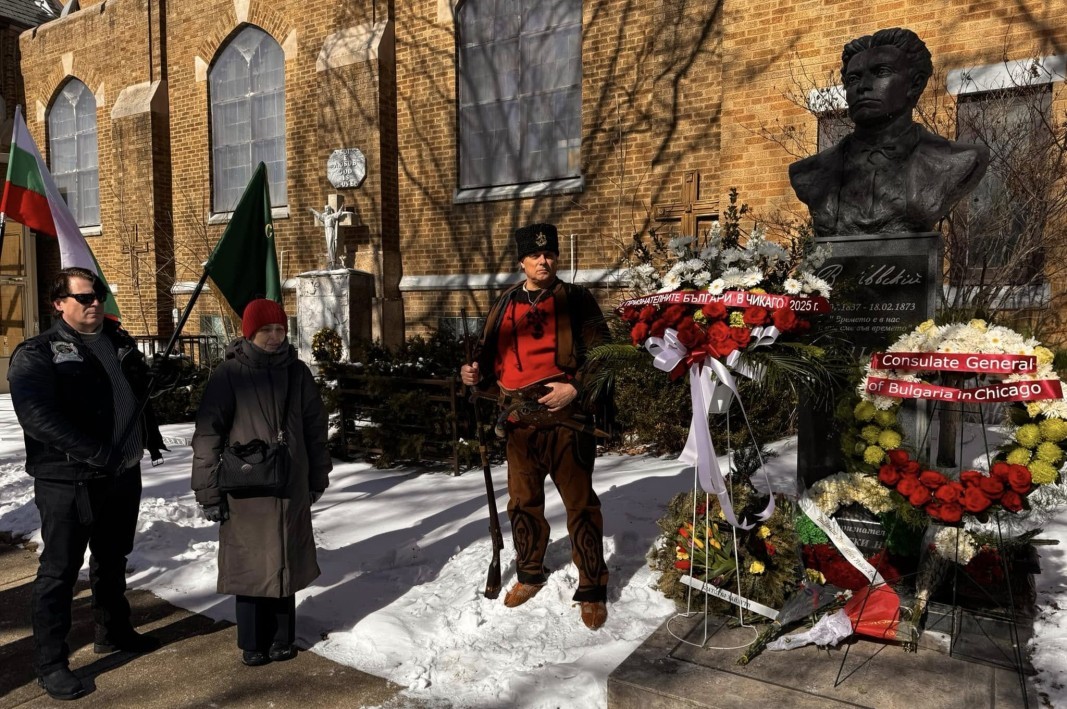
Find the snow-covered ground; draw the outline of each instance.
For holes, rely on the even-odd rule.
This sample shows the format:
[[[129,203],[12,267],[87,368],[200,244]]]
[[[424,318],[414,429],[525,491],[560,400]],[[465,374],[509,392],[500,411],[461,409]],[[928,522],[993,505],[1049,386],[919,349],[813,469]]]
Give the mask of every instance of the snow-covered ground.
[[[337,462],[326,494],[313,509],[321,577],[298,597],[298,643],[332,660],[387,678],[403,686],[409,696],[457,707],[605,707],[607,677],[675,608],[656,589],[644,557],[658,535],[656,522],[672,494],[692,487],[692,475],[674,460],[610,455],[599,458],[594,479],[605,515],[605,549],[611,574],[608,623],[596,633],[585,628],[571,597],[577,579],[570,557],[562,506],[555,492],[548,494],[548,513],[554,530],[546,564],[555,570],[541,594],[518,610],[482,596],[491,551],[482,472],[474,469],[460,476],[403,469],[377,470],[365,464]],[[188,484],[191,449],[175,444],[161,467],[145,467],[139,530],[130,562],[130,586],[150,590],[173,604],[218,619],[234,620],[233,601],[215,593],[217,529],[201,518]],[[1067,600],[1067,544],[1040,547],[1043,572],[1037,579],[1041,615],[1036,624],[1033,657],[1040,674],[1033,680],[1052,706],[1067,706]],[[0,529],[40,540],[31,480],[24,472],[24,443],[7,395],[0,396]],[[785,481],[795,477],[795,449],[791,441],[778,445],[780,454],[769,463],[773,480]],[[505,589],[515,580],[506,515],[501,515],[506,544],[503,556]],[[1067,541],[1066,512],[1045,528],[1044,538]],[[506,507],[504,466],[494,469],[499,509]],[[178,439],[191,437],[191,425],[164,426],[165,435]]]

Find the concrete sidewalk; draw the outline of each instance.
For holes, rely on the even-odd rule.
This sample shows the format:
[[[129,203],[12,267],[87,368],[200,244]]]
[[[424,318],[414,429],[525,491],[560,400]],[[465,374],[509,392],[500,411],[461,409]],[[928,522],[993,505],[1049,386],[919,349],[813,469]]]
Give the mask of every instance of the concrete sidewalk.
[[[236,643],[236,627],[176,608],[148,592],[132,590],[127,594],[133,608],[133,622],[140,632],[151,632],[165,643],[159,651],[144,655],[121,653],[97,655],[92,652],[93,626],[87,582],[80,581],[76,590],[73,627],[68,640],[72,649],[71,667],[93,691],[75,702],[55,702],[38,686],[32,667],[32,635],[30,621],[31,588],[37,569],[37,556],[26,548],[0,543],[0,708],[50,706],[166,708],[193,707],[419,707],[419,703],[398,696],[399,687],[382,679],[335,663],[310,652],[301,651],[295,660],[250,669],[241,663]]]

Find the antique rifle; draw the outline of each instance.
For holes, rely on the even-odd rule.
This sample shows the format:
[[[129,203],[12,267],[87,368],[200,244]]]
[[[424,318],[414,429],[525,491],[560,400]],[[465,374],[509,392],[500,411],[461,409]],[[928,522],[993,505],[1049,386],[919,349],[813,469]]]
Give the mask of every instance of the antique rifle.
[[[503,543],[490,464],[485,432],[481,418],[475,386],[471,386],[470,390],[479,449],[485,481],[488,506],[490,518],[490,528],[492,543],[492,557],[488,570],[484,596],[490,599],[497,598],[501,589],[501,568],[500,555],[503,548]],[[472,356],[473,350],[465,310],[461,310],[466,360],[468,364],[473,362]]]

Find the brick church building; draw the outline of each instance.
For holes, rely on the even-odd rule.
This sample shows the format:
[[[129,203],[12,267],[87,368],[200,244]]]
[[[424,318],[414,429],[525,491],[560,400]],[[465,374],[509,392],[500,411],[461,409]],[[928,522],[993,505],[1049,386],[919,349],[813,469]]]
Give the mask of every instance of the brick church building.
[[[961,5],[954,0],[768,1],[634,3],[621,0],[381,0],[330,2],[295,0],[71,0],[66,14],[22,32],[18,42],[27,122],[115,291],[129,331],[168,334],[256,163],[268,164],[278,255],[291,312],[297,274],[324,266],[323,230],[312,215],[337,194],[354,214],[340,232],[347,265],[374,275],[373,334],[387,343],[452,322],[462,310],[481,315],[502,287],[518,278],[510,232],[523,223],[546,220],[560,226],[561,277],[591,286],[607,306],[624,297],[621,278],[636,233],[692,234],[718,219],[733,186],[759,219],[806,218],[789,185],[788,164],[831,143],[842,104],[838,90],[841,47],[850,39],[885,27],[908,26],[927,42],[936,67],[922,104],[935,120],[1013,93],[1063,114],[1067,1],[989,0]],[[35,241],[36,315],[43,323],[49,307],[40,286],[59,265],[54,243]],[[188,331],[220,331],[224,307],[211,294],[203,298]],[[1048,307],[1065,288],[1053,275],[1029,284],[1027,307]],[[331,181],[327,164],[340,155],[365,159],[365,173]],[[955,139],[956,125],[948,119],[941,133]]]

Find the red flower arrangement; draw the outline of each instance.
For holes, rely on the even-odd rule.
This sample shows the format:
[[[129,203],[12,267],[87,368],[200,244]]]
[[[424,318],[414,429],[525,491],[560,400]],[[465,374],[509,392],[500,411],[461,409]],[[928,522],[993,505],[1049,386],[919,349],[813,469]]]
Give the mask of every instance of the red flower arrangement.
[[[889,462],[880,466],[877,479],[884,485],[894,490],[914,506],[922,509],[933,519],[941,523],[954,524],[960,522],[964,514],[981,515],[997,505],[1011,512],[1018,512],[1025,508],[1025,497],[1035,488],[1028,468],[1022,465],[1010,464],[1002,461],[994,463],[988,475],[976,470],[963,470],[958,481],[950,479],[938,471],[924,469],[901,448],[888,451]]]
[[[802,551],[805,568],[821,572],[828,583],[838,587],[854,591],[869,586],[871,582],[864,574],[857,569],[830,543],[803,544]],[[866,559],[889,584],[900,579],[902,573],[892,562],[889,554],[883,550]]]

